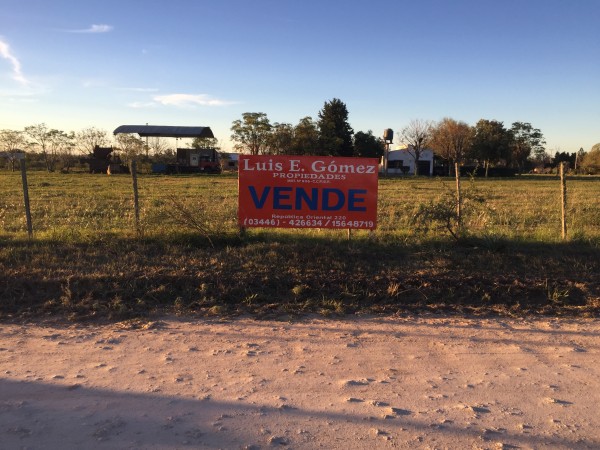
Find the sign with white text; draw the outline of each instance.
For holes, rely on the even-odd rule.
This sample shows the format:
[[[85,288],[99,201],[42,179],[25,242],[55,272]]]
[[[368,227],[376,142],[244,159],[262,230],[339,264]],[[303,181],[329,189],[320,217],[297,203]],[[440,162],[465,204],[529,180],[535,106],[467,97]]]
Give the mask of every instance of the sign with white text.
[[[239,155],[239,190],[238,223],[240,227],[320,228],[357,229],[376,229],[377,216],[378,159],[366,158],[295,156],[263,156]]]

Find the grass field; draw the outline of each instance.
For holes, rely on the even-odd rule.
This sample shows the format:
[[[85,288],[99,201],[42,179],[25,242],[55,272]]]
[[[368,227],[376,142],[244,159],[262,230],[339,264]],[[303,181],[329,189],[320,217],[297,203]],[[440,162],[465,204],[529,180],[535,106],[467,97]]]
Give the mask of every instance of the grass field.
[[[140,176],[138,181],[141,213],[141,235],[135,230],[131,177],[124,175],[55,174],[28,172],[34,239],[27,239],[20,173],[1,171],[0,176],[0,318],[25,317],[53,314],[74,318],[131,318],[165,310],[186,314],[224,314],[250,312],[261,315],[282,315],[309,312],[324,313],[434,311],[516,314],[537,313],[597,315],[600,304],[600,178],[569,178],[568,183],[568,241],[560,240],[560,184],[556,178],[522,177],[513,179],[463,180],[465,231],[460,240],[454,241],[442,225],[421,213],[452,204],[453,180],[421,178],[382,179],[379,186],[378,228],[374,233],[355,232],[349,242],[344,231],[252,229],[240,237],[236,224],[237,178],[232,175],[200,176]]]

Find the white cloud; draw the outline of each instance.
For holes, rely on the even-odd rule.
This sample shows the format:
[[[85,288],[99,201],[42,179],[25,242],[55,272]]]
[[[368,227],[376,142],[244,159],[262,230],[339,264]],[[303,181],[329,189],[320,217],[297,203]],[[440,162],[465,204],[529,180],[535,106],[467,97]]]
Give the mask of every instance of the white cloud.
[[[233,102],[213,98],[205,94],[171,94],[169,95],[154,96],[154,101],[166,106],[188,107],[191,106],[222,106],[232,104]]]
[[[71,33],[106,33],[112,31],[114,27],[110,25],[104,24],[93,24],[88,28],[84,29],[64,30],[63,31]]]
[[[12,68],[12,78],[16,81],[23,85],[29,85],[29,82],[23,74],[20,61],[11,53],[10,47],[5,41],[0,38],[0,57],[4,58],[11,64]]]
[[[94,33],[102,33],[109,32],[113,30],[113,26],[108,25],[104,24],[96,25],[95,24],[90,27],[89,32]]]

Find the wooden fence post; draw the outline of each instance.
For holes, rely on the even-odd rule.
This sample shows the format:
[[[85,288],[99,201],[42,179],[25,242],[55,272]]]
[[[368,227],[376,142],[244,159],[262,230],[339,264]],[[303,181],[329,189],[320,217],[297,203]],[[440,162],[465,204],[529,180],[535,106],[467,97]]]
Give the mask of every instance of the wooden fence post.
[[[462,199],[461,194],[460,175],[460,171],[459,164],[455,162],[455,176],[456,180],[457,200],[456,212],[457,216],[457,223],[459,233],[462,229]]]
[[[20,160],[21,177],[22,177],[23,190],[25,209],[28,234],[30,240],[33,236],[32,223],[30,208],[30,203],[29,199],[28,186],[26,172],[26,162],[23,156]]]
[[[139,199],[138,195],[137,174],[137,162],[134,158],[131,162],[131,169],[130,167],[132,178],[134,198],[134,203],[135,225],[136,232],[139,236],[141,233],[139,214]]]
[[[561,194],[561,235],[563,240],[567,240],[567,220],[566,216],[567,206],[567,189],[565,171],[565,162],[561,162],[560,165]]]

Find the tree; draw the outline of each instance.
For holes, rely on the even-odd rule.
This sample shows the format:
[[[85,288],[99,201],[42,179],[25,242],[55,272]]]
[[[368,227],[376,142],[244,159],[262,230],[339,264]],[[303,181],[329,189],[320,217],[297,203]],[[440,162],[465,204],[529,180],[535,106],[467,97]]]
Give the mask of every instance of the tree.
[[[156,136],[150,138],[146,147],[148,147],[152,149],[153,154],[155,158],[170,157],[174,156],[174,150],[170,149],[168,141],[164,137]],[[193,147],[196,141],[192,145]],[[216,142],[216,139],[213,140]]]
[[[547,165],[552,165],[553,163],[553,158],[550,153],[544,150],[545,151],[539,151],[534,154],[532,158],[531,158],[535,165],[540,167],[544,167]]]
[[[8,156],[8,161],[11,165],[11,170],[14,171],[15,169],[15,164],[17,160],[14,154],[16,152],[19,150],[23,150],[27,143],[22,131],[18,131],[5,129],[5,130],[0,131],[0,150],[7,152]]]
[[[589,174],[600,174],[600,142],[592,147],[592,149],[583,156],[580,166],[583,172]]]
[[[143,152],[144,147],[144,143],[137,135],[133,134],[127,134],[123,133],[116,136],[116,144],[117,149],[121,152],[121,156],[122,160],[126,163],[130,162]]]
[[[219,143],[217,138],[201,137],[195,137],[192,142],[191,147],[197,149],[212,149],[219,150]]]
[[[301,119],[298,124],[294,128],[293,133],[292,150],[292,154],[301,155],[317,155],[319,152],[319,132],[317,123],[309,116],[308,116]]]
[[[384,155],[385,149],[384,143],[382,139],[373,135],[372,130],[370,130],[366,133],[360,131],[354,134],[354,151],[356,156],[361,157],[380,158]]]
[[[579,170],[581,162],[582,162],[584,157],[586,153],[582,146],[576,154],[575,163],[574,168],[576,172]],[[600,144],[596,144],[598,145],[599,148],[600,146]]]
[[[83,155],[91,154],[98,145],[100,147],[108,145],[109,141],[106,131],[92,127],[90,127],[80,131],[75,134],[75,145],[78,152]]]
[[[544,149],[544,144],[546,143],[540,130],[532,127],[531,123],[515,122],[511,126],[510,156],[510,161],[512,165],[517,167],[521,174],[524,166],[532,152],[537,152]]]
[[[71,132],[69,135],[63,131],[54,129],[48,129],[45,123],[30,126],[25,128],[25,134],[29,136],[31,140],[30,145],[37,146],[40,150],[43,156],[47,171],[51,172],[55,171],[57,162],[61,160],[63,164],[63,168],[68,170],[71,166],[73,162],[72,157],[72,152],[74,145],[75,134]]]
[[[348,111],[346,105],[340,100],[335,98],[330,101],[325,103],[322,109],[318,114],[319,119],[318,122],[320,150],[326,155],[348,157],[353,156],[354,152],[353,143],[353,136],[354,132],[348,121]]]
[[[292,154],[292,147],[294,135],[294,130],[291,124],[285,123],[275,123],[272,127],[270,136],[269,136],[268,141],[269,153],[276,155]]]
[[[558,166],[561,162],[565,162],[568,163],[569,167],[574,167],[576,160],[576,153],[573,153],[561,152],[557,150],[552,161],[553,166]]]
[[[414,175],[418,176],[418,164],[422,151],[426,149],[429,145],[431,140],[433,128],[432,122],[418,119],[411,121],[407,126],[403,128],[400,135],[403,143],[407,145],[407,152],[411,155],[415,162],[415,171]]]
[[[492,120],[481,119],[477,123],[474,128],[470,151],[469,155],[483,165],[485,169],[485,176],[487,177],[490,165],[498,163],[500,160],[508,157],[509,145],[511,136],[509,131],[504,127],[503,122]]]
[[[470,147],[473,136],[473,128],[468,125],[464,122],[460,122],[450,118],[444,118],[433,127],[430,146],[438,155],[447,160],[451,161],[460,165],[464,159]]]
[[[47,149],[50,131],[47,127],[45,123],[25,127],[25,133],[31,140],[30,145],[38,147],[43,156],[47,171],[51,173],[54,169],[55,162],[52,157],[48,153]]]
[[[266,153],[268,149],[268,140],[272,127],[266,114],[264,113],[252,113],[248,112],[242,114],[242,120],[238,119],[233,122],[231,128],[231,140],[235,142],[234,148],[239,151],[248,153],[252,155],[257,155]]]
[[[48,144],[47,146],[49,155],[51,155],[52,167],[53,172],[55,169],[54,163],[61,162],[61,170],[68,172],[74,163],[75,161],[73,157],[73,150],[75,146],[75,134],[72,132],[68,134],[60,130],[53,129],[48,132]]]
[[[546,160],[549,155],[544,147],[540,146],[536,147],[538,148],[533,149],[532,154],[532,159],[535,161],[542,161]]]

